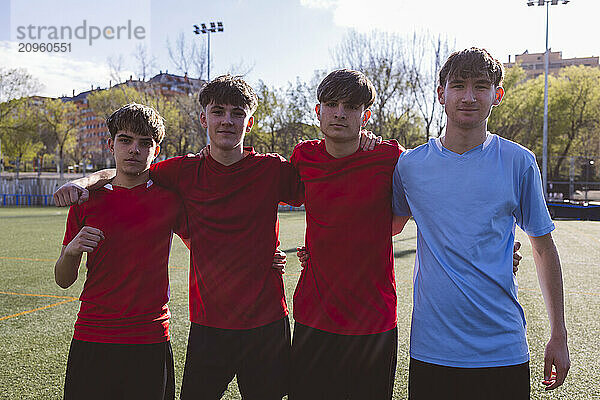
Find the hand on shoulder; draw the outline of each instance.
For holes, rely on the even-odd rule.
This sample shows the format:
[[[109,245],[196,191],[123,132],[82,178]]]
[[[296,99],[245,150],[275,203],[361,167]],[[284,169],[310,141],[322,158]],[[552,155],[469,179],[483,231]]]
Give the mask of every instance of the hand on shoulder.
[[[60,187],[56,190],[53,196],[55,205],[59,207],[63,207],[70,206],[76,204],[81,204],[89,199],[89,193],[88,189],[82,187],[76,184],[69,182],[67,182]]]

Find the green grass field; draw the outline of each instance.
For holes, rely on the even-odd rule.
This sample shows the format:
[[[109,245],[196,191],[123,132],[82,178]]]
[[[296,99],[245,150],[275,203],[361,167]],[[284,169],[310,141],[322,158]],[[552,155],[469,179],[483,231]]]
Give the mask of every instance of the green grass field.
[[[0,355],[0,399],[61,399],[67,354],[79,303],[76,299],[82,287],[85,275],[83,269],[77,282],[67,290],[62,290],[53,281],[53,266],[60,249],[67,209],[47,208],[0,208]],[[558,221],[554,236],[562,257],[565,286],[566,313],[572,366],[566,385],[551,394],[544,393],[541,381],[544,346],[549,332],[545,308],[537,280],[528,241],[522,232],[517,235],[524,244],[522,252],[525,258],[519,272],[520,296],[528,321],[528,333],[532,362],[532,399],[600,399],[600,386],[595,375],[600,357],[600,222]],[[403,233],[394,239],[395,266],[398,291],[399,337],[399,355],[394,398],[407,399],[408,338],[412,297],[412,272],[416,243],[416,227],[411,221]],[[188,252],[178,238],[174,243],[170,261],[172,318],[171,327],[178,390],[181,383],[189,325],[187,302]],[[281,248],[288,253],[288,267],[284,278],[289,306],[299,275],[299,265],[295,256],[295,246],[304,240],[304,213],[300,212],[281,213]],[[237,386],[233,381],[224,399],[240,399]]]

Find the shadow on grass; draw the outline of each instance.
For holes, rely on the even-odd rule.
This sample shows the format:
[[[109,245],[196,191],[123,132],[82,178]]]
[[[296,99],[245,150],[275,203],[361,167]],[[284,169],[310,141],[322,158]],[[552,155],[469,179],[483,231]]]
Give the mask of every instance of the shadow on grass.
[[[399,234],[399,235],[393,238],[393,242],[401,242],[411,240],[415,240],[416,238],[416,236],[412,236],[408,237],[409,236],[404,236],[401,234]]]
[[[393,252],[394,258],[401,258],[413,255],[416,253],[416,249],[410,249],[406,250],[400,250]],[[290,249],[281,250],[287,254],[294,254],[297,252],[296,248],[288,248]]]
[[[394,258],[403,258],[405,257],[414,255],[416,253],[416,249],[409,249],[407,250],[399,250],[394,252]]]
[[[60,211],[52,214],[46,214],[26,215],[12,215],[0,216],[0,219],[19,219],[19,218],[23,219],[38,218],[49,217],[53,217],[60,216],[61,215]]]

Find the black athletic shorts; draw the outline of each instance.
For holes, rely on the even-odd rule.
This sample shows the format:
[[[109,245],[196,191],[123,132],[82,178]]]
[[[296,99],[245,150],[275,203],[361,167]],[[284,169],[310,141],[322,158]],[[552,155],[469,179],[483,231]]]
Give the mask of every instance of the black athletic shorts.
[[[382,333],[365,335],[343,335],[326,332],[295,322],[292,350],[292,368],[291,389],[289,400],[312,400],[325,399],[329,400],[348,399],[386,400],[392,398],[397,358],[397,328]]]
[[[173,356],[170,341],[153,344],[118,344],[87,342],[73,339],[70,348],[65,379],[64,394],[64,400],[104,400],[108,399],[147,400],[173,400],[175,395]]]
[[[411,358],[409,368],[409,399],[414,400],[445,399],[476,400],[525,400],[530,398],[530,377],[529,362],[511,366],[483,368],[461,368],[442,366],[423,362]]]
[[[220,399],[229,384],[236,375],[239,390],[244,400],[263,400],[280,399],[288,393],[291,338],[289,319],[286,317],[267,325],[247,330],[237,330],[214,328],[191,323],[181,394],[181,400],[205,400]]]

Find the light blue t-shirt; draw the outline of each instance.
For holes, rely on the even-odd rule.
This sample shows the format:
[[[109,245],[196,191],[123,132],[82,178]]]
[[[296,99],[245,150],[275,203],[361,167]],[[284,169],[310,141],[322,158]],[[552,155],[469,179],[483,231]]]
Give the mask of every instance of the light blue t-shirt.
[[[457,154],[443,147],[439,139],[431,139],[428,143],[402,153],[397,163],[393,178],[393,210],[395,215],[413,215],[418,228],[417,249],[414,273],[414,300],[411,330],[410,355],[417,360],[445,366],[474,368],[514,365],[529,361],[524,312],[517,299],[517,283],[512,271],[512,258],[516,223],[530,236],[543,236],[554,229],[543,195],[540,174],[533,153],[518,144],[488,133],[484,143],[463,154]]]

